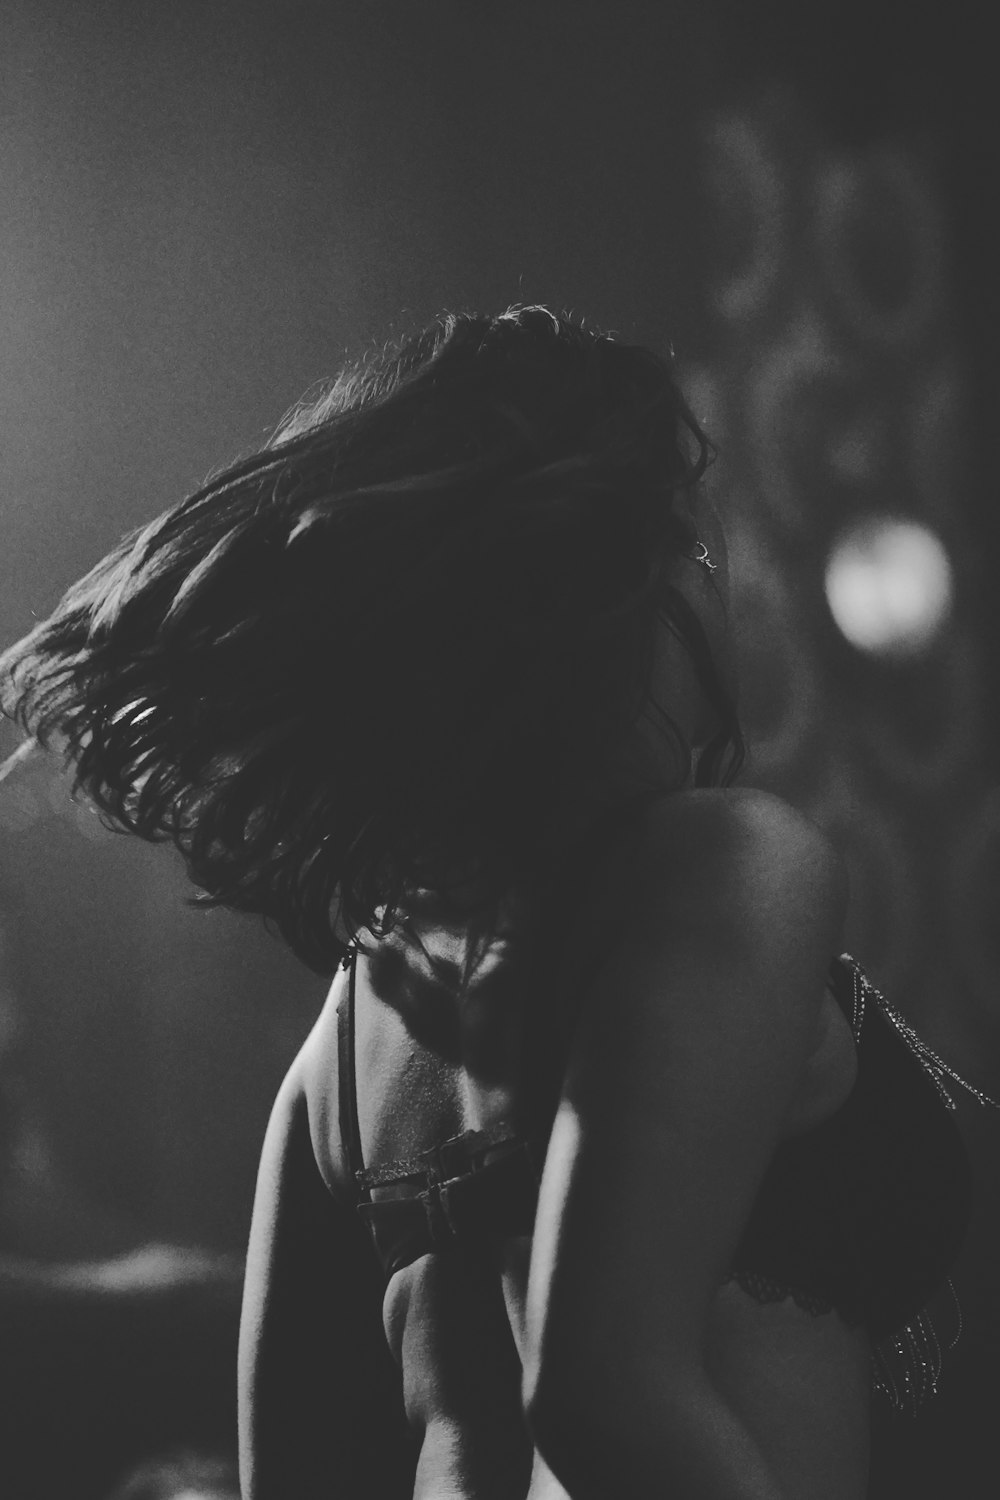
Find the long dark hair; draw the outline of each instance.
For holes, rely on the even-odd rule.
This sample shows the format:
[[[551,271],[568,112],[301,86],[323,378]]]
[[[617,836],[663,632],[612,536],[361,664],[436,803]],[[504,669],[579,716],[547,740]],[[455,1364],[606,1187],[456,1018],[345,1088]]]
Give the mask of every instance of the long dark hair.
[[[724,726],[697,761],[699,783],[728,780],[743,754],[738,723],[697,617],[670,580],[671,566],[696,543],[684,495],[700,482],[710,451],[663,358],[536,306],[489,315],[447,315],[416,337],[344,371],[321,396],[297,407],[265,446],[126,539],[66,594],[52,615],[0,658],[0,708],[41,744],[62,747],[81,788],[113,827],[178,846],[204,902],[264,914],[311,967],[328,971],[343,952],[334,928],[384,930],[414,887],[444,890],[473,871],[494,895],[527,876],[544,854],[548,812],[567,775],[599,774],[640,714],[647,712],[657,619],[664,620],[687,649]],[[665,785],[690,775],[691,751],[662,703]]]

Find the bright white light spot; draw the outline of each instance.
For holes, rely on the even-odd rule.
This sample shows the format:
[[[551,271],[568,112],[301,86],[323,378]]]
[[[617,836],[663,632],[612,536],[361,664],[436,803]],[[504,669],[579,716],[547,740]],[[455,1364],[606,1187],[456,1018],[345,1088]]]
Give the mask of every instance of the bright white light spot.
[[[940,630],[950,611],[953,588],[951,563],[941,542],[926,526],[885,516],[873,516],[850,528],[837,541],[828,560],[825,585],[830,610],[843,635],[859,649],[877,654],[913,655],[925,648]]]

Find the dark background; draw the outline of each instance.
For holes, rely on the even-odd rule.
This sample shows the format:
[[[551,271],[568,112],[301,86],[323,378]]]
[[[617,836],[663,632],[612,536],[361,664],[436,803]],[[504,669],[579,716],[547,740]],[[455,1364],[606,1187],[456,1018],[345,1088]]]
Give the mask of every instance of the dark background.
[[[998,714],[993,652],[1000,633],[995,443],[997,400],[998,127],[985,9],[962,4],[508,3],[76,3],[11,0],[0,19],[0,640],[16,639],[119,536],[261,441],[303,391],[351,356],[452,309],[546,300],[659,349],[672,343],[721,447],[717,494],[733,530],[736,601],[748,623],[747,714],[761,747],[749,778],[784,791],[842,838],[856,891],[850,943],[929,1038],[981,1085],[998,1092]],[[32,1267],[101,1262],[152,1240],[198,1247],[205,1254],[206,1364],[226,1371],[235,1313],[233,1263],[245,1241],[257,1154],[273,1092],[322,1001],[323,988],[252,922],[192,912],[173,856],[103,833],[49,766],[35,762],[0,787],[0,1058],[3,1075],[0,1238],[16,1293]],[[930,1410],[880,1427],[872,1495],[993,1494],[997,1472],[988,1426],[1000,1396],[996,1165],[1000,1123],[963,1103],[981,1202],[957,1283],[967,1325]],[[863,661],[838,640],[822,603],[822,564],[841,517],[887,508],[927,520],[945,539],[956,569],[959,603],[935,655],[904,670]],[[31,1320],[25,1292],[11,1330],[48,1330],[16,1442],[32,1451],[11,1500],[63,1493],[47,1435],[72,1405],[108,1451],[77,1449],[76,1497],[94,1493],[129,1457],[185,1434],[183,1419],[114,1448],[113,1421],[92,1421],[79,1382],[55,1380],[74,1314]],[[115,1343],[120,1363],[155,1344],[194,1284],[161,1268],[160,1303]],[[763,420],[761,391],[807,324],[822,354]],[[221,1375],[188,1425],[200,1443],[231,1441],[231,1406]],[[830,260],[819,204],[855,205],[848,251]],[[803,651],[776,687],[767,671],[789,619]],[[185,1412],[173,1347],[149,1399]],[[773,252],[764,292],[724,298]],[[897,332],[876,337],[856,311],[867,295]],[[782,514],[773,451],[793,454]],[[923,294],[906,266],[933,266]]]

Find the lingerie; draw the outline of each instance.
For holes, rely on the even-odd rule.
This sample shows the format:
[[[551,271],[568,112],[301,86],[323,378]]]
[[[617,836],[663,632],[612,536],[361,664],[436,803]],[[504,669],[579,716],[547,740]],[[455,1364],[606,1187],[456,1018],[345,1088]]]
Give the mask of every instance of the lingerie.
[[[873,1384],[899,1408],[914,1408],[935,1391],[942,1358],[925,1305],[946,1282],[963,1244],[971,1217],[972,1186],[970,1158],[953,1117],[956,1106],[945,1080],[956,1082],[983,1104],[1000,1105],[965,1082],[923,1042],[847,953],[830,963],[830,988],[852,1027],[859,1062],[856,1082],[843,1106],[819,1125],[781,1142],[772,1158],[726,1277],[764,1303],[789,1296],[813,1314],[835,1311],[850,1325],[865,1327],[873,1344]],[[531,1233],[546,1142],[504,1129],[463,1132],[410,1158],[365,1165],[361,1148],[354,1059],[354,955],[347,956],[350,982],[338,1012],[341,1134],[357,1196],[357,1211],[366,1223],[386,1278],[431,1250]]]

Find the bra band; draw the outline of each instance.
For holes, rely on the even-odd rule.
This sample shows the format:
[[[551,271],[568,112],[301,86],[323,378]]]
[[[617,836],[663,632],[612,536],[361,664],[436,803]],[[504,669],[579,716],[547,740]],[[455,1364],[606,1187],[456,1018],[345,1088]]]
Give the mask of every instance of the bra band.
[[[343,962],[349,973],[348,991],[338,1010],[339,1122],[359,1214],[367,1225],[387,1278],[421,1254],[456,1241],[510,1234],[532,1233],[543,1155],[534,1143],[502,1122],[482,1130],[466,1130],[409,1158],[386,1161],[371,1168],[365,1166],[358,1118],[355,1049],[356,949]],[[372,1189],[411,1183],[418,1191],[372,1201]]]

